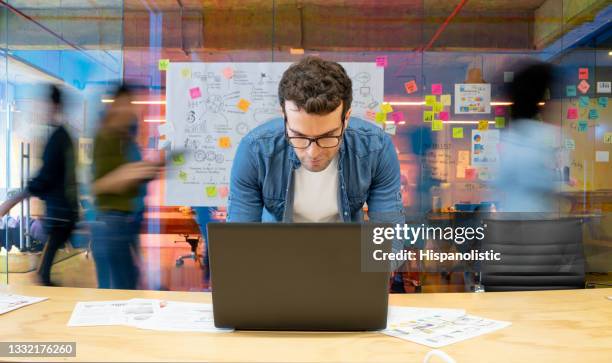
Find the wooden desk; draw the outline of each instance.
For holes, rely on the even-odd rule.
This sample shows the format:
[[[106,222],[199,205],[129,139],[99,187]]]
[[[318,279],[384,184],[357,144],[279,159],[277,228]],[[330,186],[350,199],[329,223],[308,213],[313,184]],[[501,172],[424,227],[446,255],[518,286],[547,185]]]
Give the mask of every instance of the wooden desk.
[[[201,302],[211,302],[210,293],[105,290],[24,286],[11,286],[9,291],[19,294],[50,297],[50,300],[0,316],[0,340],[37,342],[46,341],[77,341],[77,357],[68,359],[87,361],[289,361],[313,362],[324,361],[421,362],[430,348],[377,333],[247,332],[212,334],[145,331],[129,327],[92,327],[70,328],[66,326],[76,301],[128,299],[136,297]],[[585,290],[499,293],[459,293],[394,295],[390,296],[390,304],[423,307],[465,308],[469,313],[489,318],[511,321],[513,325],[500,331],[441,348],[459,362],[610,362],[612,355],[612,302],[604,297],[612,295],[612,289],[590,289]],[[37,359],[25,358],[30,362]]]

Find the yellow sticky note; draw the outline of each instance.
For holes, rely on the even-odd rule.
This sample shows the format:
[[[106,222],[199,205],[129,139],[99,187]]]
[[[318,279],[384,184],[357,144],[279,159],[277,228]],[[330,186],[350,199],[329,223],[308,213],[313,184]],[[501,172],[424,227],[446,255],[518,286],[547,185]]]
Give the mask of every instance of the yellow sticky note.
[[[381,103],[380,110],[384,113],[389,113],[393,112],[393,110],[392,106],[388,103],[383,103],[382,105]]]
[[[219,138],[218,142],[218,146],[221,148],[230,148],[231,146],[231,141],[230,137],[226,136],[223,136]]]
[[[489,127],[488,120],[480,120],[478,123],[478,130],[488,130]]]
[[[429,122],[433,121],[434,117],[434,112],[432,111],[424,111],[423,114],[423,121],[425,122]]]
[[[169,59],[160,59],[158,63],[158,69],[161,71],[166,71],[168,68],[170,61]]]
[[[217,195],[217,187],[214,185],[208,185],[210,186],[206,186],[206,191],[207,197],[211,198],[215,198]]]
[[[433,120],[431,126],[431,130],[434,131],[441,131],[443,128],[443,124],[442,120]]]
[[[434,113],[438,113],[442,111],[443,111],[444,107],[442,103],[438,102],[435,102],[433,106],[433,111]]]
[[[241,98],[237,104],[237,107],[244,112],[247,112],[251,103],[245,99]]]
[[[604,134],[604,143],[607,144],[612,144],[612,132],[608,132]]]
[[[451,106],[451,96],[450,94],[440,95],[440,102],[445,106]]]
[[[386,120],[386,114],[382,112],[377,112],[376,114],[375,121],[378,123],[384,123]]]
[[[182,154],[177,154],[172,156],[172,161],[173,165],[180,166],[184,164],[185,163],[185,159],[184,154],[180,153]]]
[[[428,106],[433,106],[437,101],[437,99],[435,95],[426,95],[425,98],[425,104]]]
[[[180,171],[179,174],[179,179],[184,182],[187,181],[187,173],[183,171]]]
[[[183,78],[190,79],[191,77],[191,69],[187,68],[183,68],[181,71],[181,75]]]
[[[498,128],[504,128],[505,126],[505,117],[495,117],[495,127]]]
[[[455,127],[453,128],[452,129],[452,137],[458,139],[460,139],[464,137],[463,134],[463,128],[461,127]]]

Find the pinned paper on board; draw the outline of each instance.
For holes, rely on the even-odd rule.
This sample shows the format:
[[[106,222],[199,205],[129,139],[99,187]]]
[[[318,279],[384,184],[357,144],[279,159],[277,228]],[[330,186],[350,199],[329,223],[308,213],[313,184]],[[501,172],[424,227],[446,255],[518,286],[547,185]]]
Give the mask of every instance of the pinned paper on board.
[[[577,89],[575,85],[570,85],[566,87],[566,96],[569,97],[575,97],[577,94]]]
[[[431,91],[432,95],[441,95],[443,90],[443,88],[442,84],[432,84],[431,87]]]
[[[568,108],[567,113],[567,119],[573,120],[578,118],[578,110],[575,108]]]
[[[489,124],[488,120],[482,120],[478,121],[478,130],[484,131],[482,130],[488,130],[489,126]]]
[[[388,65],[388,57],[386,56],[377,56],[375,60],[376,66],[386,68]]]
[[[229,136],[223,136],[219,138],[218,142],[218,146],[223,149],[226,149],[231,147],[231,140]]]
[[[498,128],[505,128],[505,117],[503,117],[497,116],[499,117],[495,117],[495,127]]]
[[[159,59],[158,64],[158,70],[161,71],[167,71],[168,67],[170,63],[170,60],[168,59]]]
[[[194,87],[189,90],[189,91],[191,99],[196,99],[201,97],[201,91],[199,87]]]
[[[391,113],[391,119],[396,123],[398,123],[404,120],[404,117],[402,112],[396,111],[398,112],[395,112]]]
[[[578,131],[579,132],[586,132],[588,129],[588,125],[587,121],[579,121],[577,125]]]
[[[589,83],[585,80],[582,80],[579,84],[577,88],[581,93],[586,94],[588,91],[590,87]]]
[[[212,198],[218,197],[217,196],[217,192],[218,194],[217,187],[214,185],[209,185],[207,186],[206,187],[206,193],[207,197]]]
[[[437,99],[435,95],[426,95],[425,98],[425,105],[428,106],[434,106],[434,105],[437,101]]]
[[[246,112],[248,111],[251,104],[248,100],[241,98],[237,104],[237,107],[244,112]]]
[[[461,127],[453,127],[452,130],[452,137],[456,139],[460,139],[464,137],[463,130],[463,128]]]
[[[439,119],[441,119],[443,121],[448,121],[449,119],[449,112],[445,111],[441,111],[443,112],[439,112]],[[434,111],[435,113],[435,110]]]
[[[415,80],[411,80],[411,81],[405,83],[404,85],[406,92],[406,93],[410,94],[414,93],[418,91],[418,87]]]
[[[612,93],[612,82],[608,82],[597,82],[597,93]]]
[[[425,122],[429,122],[433,121],[434,117],[434,112],[432,111],[424,111],[423,114],[423,121]]]
[[[445,94],[440,96],[440,102],[445,106],[451,106],[451,95],[449,94]]]
[[[431,126],[431,130],[434,131],[441,131],[443,128],[443,124],[442,120],[433,120]]]
[[[580,80],[585,80],[589,78],[589,69],[587,68],[579,68],[578,75]]]
[[[389,113],[393,112],[393,109],[391,105],[390,104],[385,102],[381,104],[380,109],[383,113]]]
[[[609,151],[596,151],[596,156],[595,161],[598,162],[609,162]]]
[[[491,84],[486,84],[455,84],[455,100],[454,102],[455,114],[468,114],[491,113]]]

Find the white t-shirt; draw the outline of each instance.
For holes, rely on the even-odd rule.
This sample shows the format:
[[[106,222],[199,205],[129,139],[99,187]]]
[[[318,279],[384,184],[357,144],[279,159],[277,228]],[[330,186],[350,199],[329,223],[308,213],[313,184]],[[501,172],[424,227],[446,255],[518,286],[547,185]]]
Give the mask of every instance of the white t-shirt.
[[[328,166],[327,168],[319,172],[312,172],[303,167],[298,168],[294,172],[294,183],[293,218],[293,222],[337,222],[341,221],[338,205],[339,176],[338,169],[338,156],[336,156]]]

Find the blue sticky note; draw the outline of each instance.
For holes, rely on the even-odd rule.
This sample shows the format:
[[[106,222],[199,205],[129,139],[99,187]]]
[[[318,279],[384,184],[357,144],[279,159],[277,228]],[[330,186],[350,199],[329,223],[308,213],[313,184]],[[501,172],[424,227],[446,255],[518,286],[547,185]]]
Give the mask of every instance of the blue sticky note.
[[[578,132],[586,132],[588,127],[588,125],[587,121],[579,121],[578,124]]]
[[[594,120],[599,118],[599,114],[597,109],[590,109],[589,114],[589,119],[590,119]]]
[[[601,97],[598,99],[598,103],[601,107],[606,108],[608,104],[608,97]]]
[[[581,96],[579,100],[580,107],[588,107],[590,101],[588,96]]]
[[[571,85],[566,87],[566,93],[567,97],[575,97],[577,93],[577,90],[575,85]]]

